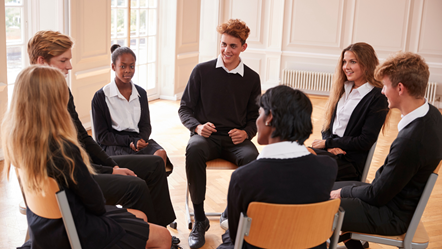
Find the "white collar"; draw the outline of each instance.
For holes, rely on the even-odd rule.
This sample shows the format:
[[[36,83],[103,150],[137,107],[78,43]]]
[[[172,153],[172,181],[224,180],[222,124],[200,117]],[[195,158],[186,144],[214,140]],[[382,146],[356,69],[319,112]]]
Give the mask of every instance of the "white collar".
[[[360,96],[364,96],[370,92],[374,87],[373,85],[372,85],[368,82],[365,83],[359,87],[353,90],[357,90],[359,92]],[[344,83],[344,88],[347,94],[349,94],[353,87],[354,83],[355,82],[349,81],[348,81]]]
[[[263,148],[257,159],[284,159],[301,157],[307,155],[311,154],[310,153],[304,145],[300,145],[296,142],[286,141],[282,141],[284,142],[280,142],[267,145]]]
[[[411,112],[404,116],[402,116],[402,118],[398,124],[398,130],[399,132],[409,124],[416,119],[424,116],[428,113],[429,109],[429,105],[427,99],[425,99],[425,103],[421,106],[417,108]]]
[[[118,97],[118,98],[126,100],[126,99],[120,92],[115,82],[115,79],[113,79],[111,83],[109,85],[109,91],[107,95],[105,91],[105,95],[108,97]],[[132,91],[131,95],[129,99],[129,102],[140,97],[140,96],[135,86],[131,80]]]
[[[242,76],[243,78],[244,72],[244,65],[240,57],[240,62],[237,67],[229,71],[224,65],[221,55],[222,54],[219,54],[217,59],[216,68],[222,67],[227,73],[238,74]]]

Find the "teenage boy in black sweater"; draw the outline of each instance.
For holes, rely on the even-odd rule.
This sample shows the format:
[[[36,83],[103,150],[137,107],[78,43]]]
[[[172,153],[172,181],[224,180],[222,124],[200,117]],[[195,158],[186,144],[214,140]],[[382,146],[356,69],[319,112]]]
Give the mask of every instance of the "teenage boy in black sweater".
[[[400,53],[390,58],[377,68],[375,74],[376,78],[383,81],[384,86],[382,92],[388,99],[389,108],[398,108],[401,112],[402,118],[398,125],[399,134],[390,147],[390,151],[382,167],[377,171],[376,176],[371,184],[356,182],[335,182],[334,189],[331,193],[331,198],[342,198],[341,205],[346,211],[343,223],[342,230],[385,235],[399,235],[405,233],[408,227],[429,176],[436,168],[442,158],[442,115],[435,107],[429,104],[424,97],[429,75],[428,66],[418,54],[409,53]],[[346,242],[347,248],[363,248],[359,241],[350,240]]]
[[[251,140],[255,135],[257,130],[255,122],[258,116],[258,107],[255,99],[261,94],[260,79],[258,74],[248,67],[244,65],[239,56],[247,47],[246,40],[251,30],[242,21],[232,19],[216,28],[221,35],[220,48],[221,52],[217,59],[198,64],[193,70],[183,94],[179,110],[179,115],[182,123],[190,130],[191,134],[186,150],[186,170],[190,193],[195,213],[195,223],[189,237],[189,248],[201,248],[205,243],[205,233],[209,228],[209,221],[205,215],[204,208],[204,203],[206,188],[206,161],[222,157],[240,166],[244,165],[256,159],[258,152]]]

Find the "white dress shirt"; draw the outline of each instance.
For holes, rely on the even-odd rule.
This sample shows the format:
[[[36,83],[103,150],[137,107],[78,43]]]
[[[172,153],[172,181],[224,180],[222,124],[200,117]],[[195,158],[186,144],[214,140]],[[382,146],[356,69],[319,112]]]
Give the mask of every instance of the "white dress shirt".
[[[244,65],[240,57],[240,62],[237,67],[233,69],[230,71],[225,67],[222,59],[221,54],[219,54],[217,59],[216,68],[222,67],[227,73],[238,74],[242,76],[243,78],[244,72]]]
[[[257,158],[257,160],[262,159],[283,159],[296,158],[304,156],[311,154],[304,145],[300,145],[296,142],[285,141],[271,144],[265,146]]]
[[[118,131],[128,131],[135,132],[139,133],[138,123],[139,123],[141,115],[141,110],[139,98],[140,96],[134,84],[131,81],[132,88],[132,92],[129,101],[122,95],[118,89],[114,80],[107,85],[103,87],[103,89],[105,96],[105,100],[109,110],[112,122],[112,128]]]
[[[428,113],[429,109],[429,105],[427,99],[425,99],[425,103],[421,106],[404,116],[403,115],[398,125],[398,130],[399,132],[404,128],[410,123],[416,119],[424,116]]]
[[[357,88],[352,90],[354,83],[349,81],[344,83],[344,88],[345,92],[340,99],[337,106],[336,115],[333,125],[333,130],[332,132],[342,138],[344,134],[351,115],[355,108],[364,96],[370,92],[373,88],[375,87],[368,82]]]

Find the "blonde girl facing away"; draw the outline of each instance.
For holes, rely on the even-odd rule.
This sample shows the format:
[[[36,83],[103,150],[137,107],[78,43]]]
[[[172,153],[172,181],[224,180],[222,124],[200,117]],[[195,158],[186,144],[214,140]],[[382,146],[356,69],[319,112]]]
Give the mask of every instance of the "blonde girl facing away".
[[[137,218],[125,209],[119,209],[114,206],[105,206],[103,195],[99,187],[92,177],[94,171],[90,164],[88,155],[82,148],[78,141],[76,130],[66,107],[69,100],[68,88],[63,74],[58,69],[45,66],[32,66],[25,69],[18,75],[11,103],[11,107],[5,116],[1,128],[2,146],[5,156],[5,171],[9,172],[12,164],[18,168],[25,192],[42,192],[49,176],[54,178],[60,187],[65,189],[81,243],[83,248],[170,248],[171,238],[167,229],[156,225],[149,224],[141,219]],[[66,248],[70,247],[63,223],[61,219],[49,219],[36,215],[28,207],[27,212],[27,218],[30,231],[30,240],[24,244],[22,248]]]

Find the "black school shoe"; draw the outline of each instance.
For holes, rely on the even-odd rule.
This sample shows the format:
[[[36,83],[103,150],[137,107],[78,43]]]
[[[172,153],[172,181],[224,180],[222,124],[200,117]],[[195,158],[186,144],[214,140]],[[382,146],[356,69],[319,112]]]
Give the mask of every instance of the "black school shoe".
[[[172,236],[172,242],[171,249],[182,249],[182,247],[178,245],[180,243],[180,239],[175,236]]]
[[[195,221],[195,223],[191,232],[189,235],[188,243],[189,243],[190,248],[194,249],[201,248],[205,243],[205,233],[210,227],[210,223],[206,216],[205,221]]]

